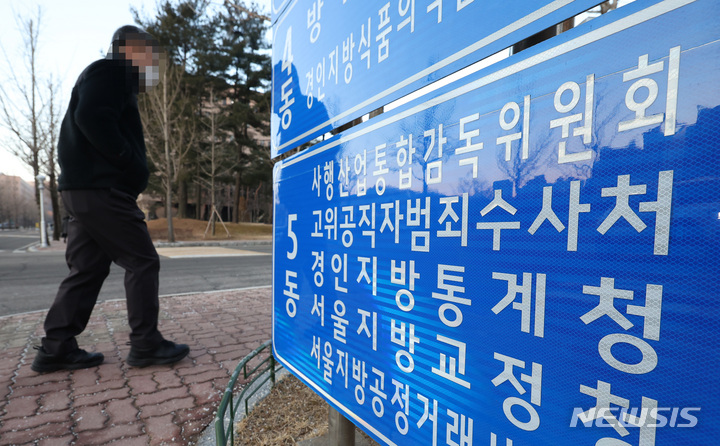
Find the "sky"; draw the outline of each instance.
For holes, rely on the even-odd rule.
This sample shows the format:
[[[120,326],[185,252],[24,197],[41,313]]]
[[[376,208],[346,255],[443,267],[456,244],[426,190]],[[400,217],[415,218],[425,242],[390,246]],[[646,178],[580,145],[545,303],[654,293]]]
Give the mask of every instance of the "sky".
[[[22,83],[28,80],[23,54],[23,41],[17,16],[36,19],[39,6],[42,11],[40,20],[38,53],[36,57],[39,79],[44,83],[51,75],[61,83],[60,100],[64,111],[77,77],[88,64],[104,56],[114,31],[121,26],[135,23],[129,9],[133,6],[140,11],[142,17],[154,17],[157,0],[0,0],[0,80],[7,88],[8,66],[13,66]],[[13,138],[4,128],[0,128],[0,173],[20,176],[27,180],[32,180],[32,172],[8,151],[8,139]],[[254,0],[269,14],[271,0]],[[223,0],[210,0],[213,5],[221,5]]]

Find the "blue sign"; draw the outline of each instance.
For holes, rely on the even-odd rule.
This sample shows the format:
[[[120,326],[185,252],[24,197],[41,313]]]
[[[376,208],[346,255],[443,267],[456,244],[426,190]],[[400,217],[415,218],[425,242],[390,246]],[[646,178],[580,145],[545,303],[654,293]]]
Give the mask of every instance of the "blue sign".
[[[679,446],[716,444],[720,434],[720,364],[717,254],[720,243],[720,163],[717,159],[720,130],[720,69],[719,2],[708,0],[665,0],[651,5],[638,1],[525,51],[406,106],[381,115],[275,165],[273,332],[274,355],[293,373],[374,438],[385,445],[588,445]]]
[[[275,23],[273,29],[273,112],[271,120],[272,150],[273,157],[457,70],[506,48],[519,41],[597,4],[599,0],[513,0],[509,1],[451,0],[331,1],[327,0],[277,1],[273,5]]]

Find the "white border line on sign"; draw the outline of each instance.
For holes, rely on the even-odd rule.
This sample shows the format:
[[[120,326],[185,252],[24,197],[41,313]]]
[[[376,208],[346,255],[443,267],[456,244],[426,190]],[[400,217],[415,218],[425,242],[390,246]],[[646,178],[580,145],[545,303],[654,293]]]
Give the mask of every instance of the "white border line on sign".
[[[510,76],[607,37],[692,3],[698,0],[666,0],[662,2],[623,18],[564,43],[485,76],[383,120],[331,142],[315,150],[300,153],[296,158],[290,158],[283,162],[282,168],[287,167],[307,158],[328,150],[341,144],[359,137],[391,124],[469,92]]]
[[[461,95],[512,75],[599,40],[695,2],[697,0],[666,0],[659,3],[564,43],[483,77],[395,115],[387,118],[354,133],[340,138],[320,148],[301,153],[295,157],[281,161],[281,169],[328,150],[338,145],[356,138],[447,101],[456,98]],[[355,423],[370,431],[392,446],[397,445],[326,392],[288,361],[280,355],[275,347],[275,330],[273,330],[273,353],[280,362],[303,380],[326,399],[342,409],[346,415],[350,416]],[[272,320],[275,327],[275,312],[273,308]],[[273,256],[273,272],[275,269],[275,256]]]
[[[282,144],[277,148],[278,152],[290,145],[318,131],[328,125],[347,117],[361,109],[370,105],[399,90],[441,69],[484,47],[489,45],[526,26],[572,3],[574,0],[557,0],[549,4],[472,44],[448,57],[413,75],[357,105],[320,124],[300,135]],[[278,24],[280,24],[288,14],[285,14]]]

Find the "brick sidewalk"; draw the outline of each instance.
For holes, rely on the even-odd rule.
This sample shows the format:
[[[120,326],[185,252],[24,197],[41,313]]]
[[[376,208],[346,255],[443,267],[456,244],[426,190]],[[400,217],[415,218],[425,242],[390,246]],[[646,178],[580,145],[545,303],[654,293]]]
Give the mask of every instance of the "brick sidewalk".
[[[82,349],[103,352],[106,360],[101,366],[85,370],[37,374],[29,369],[36,352],[31,347],[39,344],[45,311],[0,317],[0,445],[186,445],[196,439],[211,422],[230,375],[240,360],[271,336],[271,288],[166,297],[161,299],[160,330],[166,338],[191,345],[190,357],[172,366],[155,366],[141,369],[129,368],[124,361],[129,351],[127,318],[124,300],[97,304],[86,331],[77,339]]]

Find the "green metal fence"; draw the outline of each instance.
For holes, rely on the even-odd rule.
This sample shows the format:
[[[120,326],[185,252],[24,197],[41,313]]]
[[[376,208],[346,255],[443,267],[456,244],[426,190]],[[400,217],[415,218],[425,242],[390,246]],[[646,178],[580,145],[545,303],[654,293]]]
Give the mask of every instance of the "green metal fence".
[[[235,432],[234,426],[235,416],[240,405],[244,400],[245,416],[249,414],[248,400],[269,380],[274,388],[276,371],[281,367],[276,362],[272,354],[272,341],[268,340],[244,358],[238,365],[232,375],[224,393],[214,421],[216,445],[220,446],[233,445]],[[233,391],[241,372],[244,379],[254,376],[244,387],[238,396],[234,399]],[[250,366],[251,361],[268,348],[270,348],[270,354],[255,366]],[[229,408],[228,422],[226,426],[226,414]]]

